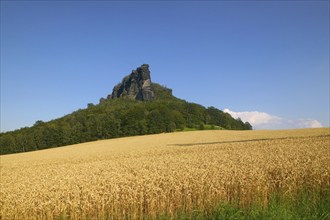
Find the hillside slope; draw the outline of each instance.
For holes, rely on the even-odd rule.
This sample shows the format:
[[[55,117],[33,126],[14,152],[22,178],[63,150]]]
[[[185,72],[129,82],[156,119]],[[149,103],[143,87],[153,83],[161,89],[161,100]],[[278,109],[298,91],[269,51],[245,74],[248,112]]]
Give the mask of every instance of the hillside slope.
[[[145,64],[124,78],[122,82],[114,87],[112,94],[105,99],[103,97],[98,105],[88,104],[88,107],[74,112],[61,118],[47,122],[37,121],[34,126],[0,134],[0,153],[5,154],[30,151],[62,146],[96,140],[138,135],[178,131],[186,128],[193,129],[223,129],[246,130],[252,129],[252,127],[248,122],[244,123],[239,119],[234,119],[228,114],[220,110],[213,107],[206,108],[200,105],[176,98],[172,94],[172,90],[164,87],[156,83],[151,83],[149,67]]]

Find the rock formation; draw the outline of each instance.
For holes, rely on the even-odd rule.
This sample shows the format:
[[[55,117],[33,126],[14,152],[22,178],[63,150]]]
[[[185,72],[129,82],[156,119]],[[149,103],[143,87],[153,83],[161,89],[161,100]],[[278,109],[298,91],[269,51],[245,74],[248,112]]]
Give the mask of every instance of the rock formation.
[[[116,85],[113,89],[113,90],[112,94],[108,96],[108,99],[112,99],[124,97],[131,99],[139,100],[141,101],[152,100],[154,97],[154,90],[152,85],[150,75],[149,66],[148,64],[144,64],[140,67],[139,67],[135,70],[133,70],[131,74],[123,78],[122,82]]]

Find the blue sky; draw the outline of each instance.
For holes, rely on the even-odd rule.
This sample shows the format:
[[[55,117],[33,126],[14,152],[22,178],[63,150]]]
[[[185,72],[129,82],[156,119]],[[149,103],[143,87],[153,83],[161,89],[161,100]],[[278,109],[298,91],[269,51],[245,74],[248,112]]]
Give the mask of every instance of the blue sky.
[[[88,103],[98,103],[99,99],[112,92],[113,86],[134,69],[144,63],[149,63],[152,80],[173,89],[174,96],[206,106],[215,106],[245,120],[252,120],[256,129],[272,129],[329,126],[329,1],[153,1],[1,1],[1,132],[33,125],[36,120],[46,121],[60,117],[80,108],[85,108]]]

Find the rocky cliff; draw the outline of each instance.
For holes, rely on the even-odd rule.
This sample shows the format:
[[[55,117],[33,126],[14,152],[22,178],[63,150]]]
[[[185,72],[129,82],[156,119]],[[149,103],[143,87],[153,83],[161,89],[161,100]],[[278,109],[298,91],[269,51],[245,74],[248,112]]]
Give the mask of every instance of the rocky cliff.
[[[154,98],[154,89],[151,82],[149,66],[148,64],[143,64],[135,70],[132,71],[131,74],[123,78],[122,82],[116,85],[113,89],[112,94],[108,96],[108,99],[112,99],[124,97],[126,98],[138,100],[142,101],[151,100]]]

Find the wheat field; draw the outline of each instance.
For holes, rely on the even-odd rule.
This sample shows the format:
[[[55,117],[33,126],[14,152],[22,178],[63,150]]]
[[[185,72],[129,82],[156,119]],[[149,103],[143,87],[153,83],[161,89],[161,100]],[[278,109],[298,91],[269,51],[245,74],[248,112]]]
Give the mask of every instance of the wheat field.
[[[315,129],[286,130],[278,131],[204,131],[182,132],[112,139],[32,152],[0,156],[1,167],[0,192],[1,219],[134,219],[155,218],[165,215],[170,218],[179,212],[194,212],[211,210],[219,201],[226,202],[242,207],[248,207],[255,203],[267,206],[272,193],[281,192],[294,197],[302,187],[319,192],[330,189],[330,128]]]

